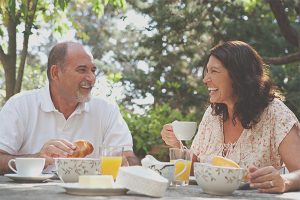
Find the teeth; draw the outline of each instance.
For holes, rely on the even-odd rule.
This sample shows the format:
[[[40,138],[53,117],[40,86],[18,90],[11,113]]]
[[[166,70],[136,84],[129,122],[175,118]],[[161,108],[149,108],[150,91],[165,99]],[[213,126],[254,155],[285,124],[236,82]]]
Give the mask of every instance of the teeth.
[[[219,89],[215,88],[208,88],[208,91],[217,91]]]
[[[88,89],[92,87],[88,86],[81,86],[83,88],[85,88]]]
[[[90,84],[86,81],[82,81],[80,84],[81,87],[86,89],[90,89],[94,86]]]

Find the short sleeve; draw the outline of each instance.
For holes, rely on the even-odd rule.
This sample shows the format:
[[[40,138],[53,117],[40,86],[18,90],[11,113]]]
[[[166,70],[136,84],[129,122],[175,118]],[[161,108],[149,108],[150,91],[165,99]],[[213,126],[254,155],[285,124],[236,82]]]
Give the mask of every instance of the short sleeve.
[[[0,144],[0,149],[10,154],[17,154],[21,146],[22,142],[23,134],[22,130],[24,130],[24,124],[22,124],[22,117],[19,113],[20,109],[17,104],[13,97],[9,100],[8,100],[0,112],[0,139],[1,137]]]
[[[294,125],[298,126],[299,128],[299,122],[295,115],[294,114],[284,103],[277,99],[274,99],[269,110],[268,109],[268,114],[273,122],[274,123],[270,123],[274,125],[273,128],[273,135],[275,148],[278,152],[279,145],[290,131]]]
[[[106,145],[112,146],[117,145],[125,146],[127,148],[124,150],[132,151],[132,149],[133,143],[131,134],[127,125],[121,114],[119,109],[117,105],[113,104],[109,105],[112,106],[111,110],[108,116],[106,126],[107,124],[106,132],[104,138],[103,144]]]

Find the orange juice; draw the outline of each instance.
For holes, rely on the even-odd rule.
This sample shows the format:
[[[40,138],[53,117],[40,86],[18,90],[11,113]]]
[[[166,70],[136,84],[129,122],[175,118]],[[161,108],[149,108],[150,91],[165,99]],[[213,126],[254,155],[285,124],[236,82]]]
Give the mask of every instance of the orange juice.
[[[190,173],[192,162],[192,161],[187,160],[183,160],[181,161],[177,161],[178,162],[175,165],[175,176],[181,172],[185,167],[185,166],[187,162],[187,167],[185,171],[180,175],[177,177],[176,178],[177,181],[184,181],[188,182],[189,180]],[[172,163],[175,163],[176,161],[176,160],[171,160]]]
[[[104,175],[112,175],[115,180],[117,176],[118,175],[118,171],[121,165],[122,161],[122,157],[120,156],[103,156],[101,159],[101,174]]]

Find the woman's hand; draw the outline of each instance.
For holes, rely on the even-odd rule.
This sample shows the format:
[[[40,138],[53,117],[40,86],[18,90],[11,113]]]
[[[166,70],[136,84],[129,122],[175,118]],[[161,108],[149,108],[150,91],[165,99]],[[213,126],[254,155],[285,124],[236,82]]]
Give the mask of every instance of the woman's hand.
[[[282,176],[281,176],[279,171],[272,166],[262,167],[264,168],[258,168],[254,166],[250,166],[248,169],[247,179],[248,177],[250,184],[250,188],[255,188],[259,190],[260,192],[271,193],[282,193],[286,191],[286,179]]]
[[[174,147],[180,148],[180,142],[176,137],[173,131],[172,125],[170,124],[165,124],[162,129],[161,134],[162,138],[167,145]]]

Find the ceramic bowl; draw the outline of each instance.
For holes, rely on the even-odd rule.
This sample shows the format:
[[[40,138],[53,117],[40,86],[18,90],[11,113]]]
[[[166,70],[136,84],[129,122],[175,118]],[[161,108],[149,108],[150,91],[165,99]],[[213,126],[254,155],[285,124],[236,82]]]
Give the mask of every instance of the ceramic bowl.
[[[56,172],[59,178],[64,182],[78,182],[79,176],[80,175],[94,175],[99,174],[100,166],[100,161],[99,159],[85,158],[56,158],[55,160]]]
[[[116,180],[116,184],[120,186],[130,190],[137,193],[154,197],[160,197],[164,196],[166,190],[169,184],[168,185],[168,180],[152,170],[149,169],[141,166],[131,166],[129,167],[121,167],[119,170],[118,176]]]
[[[235,190],[239,188],[239,187],[242,182],[243,177],[246,172],[246,170],[241,168],[223,167],[218,166],[214,166],[208,163],[194,163],[194,173],[196,180],[197,184],[200,186],[204,193],[219,195],[228,195],[232,194]]]

